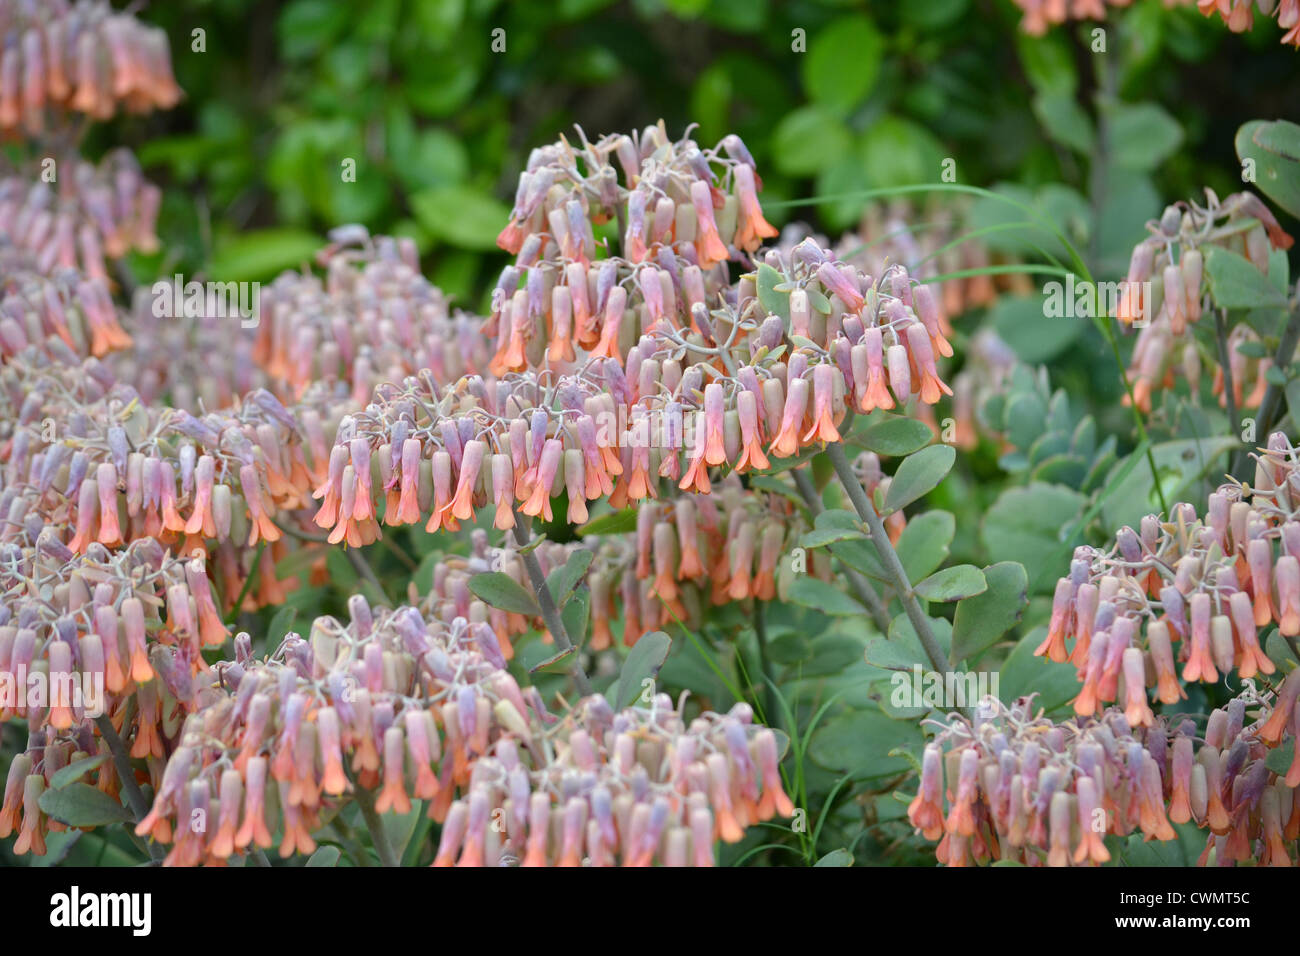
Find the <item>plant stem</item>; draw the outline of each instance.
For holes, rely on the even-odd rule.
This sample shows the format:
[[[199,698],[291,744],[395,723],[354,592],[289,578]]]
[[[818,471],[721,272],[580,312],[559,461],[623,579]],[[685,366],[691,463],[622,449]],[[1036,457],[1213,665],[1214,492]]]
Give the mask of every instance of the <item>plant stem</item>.
[[[760,670],[764,680],[764,705],[766,712],[763,716],[764,725],[774,726],[777,719],[777,713],[774,688],[776,683],[769,656],[764,615],[764,602],[756,598],[753,603],[753,618],[760,663]]]
[[[374,847],[379,857],[382,867],[397,867],[399,864],[391,846],[379,815],[375,809],[373,796],[369,790],[357,785],[355,789],[355,798],[367,827]]]
[[[331,825],[348,851],[357,866],[369,868],[373,865],[368,854],[360,844],[351,828],[343,819],[341,814],[335,816]]]
[[[935,637],[928,618],[923,612],[911,588],[911,584],[879,516],[848,461],[841,443],[829,443],[827,451],[836,473],[859,515],[868,524],[872,542],[887,574],[891,579],[900,601],[933,667],[940,672],[946,673],[952,670],[946,655]]]
[[[1300,303],[1292,307],[1273,361],[1273,367],[1282,370],[1290,365],[1294,357],[1297,345],[1300,340]],[[1268,384],[1257,415],[1258,426],[1256,435],[1262,445],[1267,443],[1269,432],[1275,423],[1275,418],[1284,393],[1283,389],[1273,384]],[[1248,451],[1244,449],[1238,452],[1233,464],[1232,473],[1236,474],[1246,466],[1248,459]]]
[[[135,778],[127,751],[123,742],[107,715],[100,715],[93,719],[101,735],[108,744],[121,785],[129,806],[137,823],[149,813],[149,805]],[[162,848],[155,842],[151,841],[147,844],[150,856],[156,864],[163,858]]]
[[[885,603],[868,580],[855,569],[841,562],[844,575],[856,597],[866,606],[874,622],[881,633],[887,635],[891,621]],[[806,470],[799,468],[791,471],[795,484],[814,518],[824,510],[813,483]]]
[[[384,603],[391,607],[394,606],[391,599],[368,562],[358,548],[344,547],[344,554],[357,572],[360,577],[372,586]]]
[[[552,598],[540,565],[532,549],[521,554],[545,624],[561,654],[574,648],[564,626],[558,610]],[[594,692],[575,651],[570,672],[580,692],[586,697]],[[513,534],[517,544],[523,549],[531,539],[531,533],[524,523],[525,517],[516,510]]]
[[[1222,309],[1215,309],[1215,330],[1220,364],[1224,380],[1224,393],[1230,430],[1235,430],[1239,425],[1235,401],[1235,389],[1230,362],[1226,325]]]

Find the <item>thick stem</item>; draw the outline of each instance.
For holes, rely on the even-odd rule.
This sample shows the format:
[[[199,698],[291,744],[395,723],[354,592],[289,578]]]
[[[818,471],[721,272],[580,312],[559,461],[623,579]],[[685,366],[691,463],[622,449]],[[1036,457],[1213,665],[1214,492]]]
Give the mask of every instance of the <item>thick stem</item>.
[[[108,744],[123,792],[137,823],[149,813],[149,805],[136,780],[125,745],[107,715],[101,715],[93,719],[101,735]],[[156,842],[150,841],[148,845],[149,853],[154,862],[159,862],[163,857],[163,850]]]
[[[370,791],[358,785],[355,789],[355,798],[370,835],[372,843],[379,857],[382,867],[398,867],[399,863],[390,844],[380,816],[375,809],[374,798]]]
[[[886,572],[890,577],[898,596],[927,656],[936,670],[945,673],[951,671],[951,666],[915,596],[905,570],[874,507],[846,458],[842,443],[829,443],[826,450],[839,478],[860,517],[867,523],[873,544]]]
[[[572,649],[573,645],[564,626],[558,610],[552,598],[539,562],[531,549],[521,554],[546,626],[561,654]],[[580,692],[585,696],[592,695],[593,689],[575,651],[570,672]],[[524,523],[524,516],[515,511],[514,537],[521,549],[529,543],[532,535]]]
[[[1273,367],[1282,370],[1291,364],[1300,338],[1300,303],[1292,308],[1273,360]],[[1260,444],[1267,444],[1269,433],[1274,424],[1284,391],[1274,384],[1268,384],[1258,412],[1256,436]],[[1244,449],[1239,451],[1233,463],[1232,474],[1237,475],[1246,467],[1249,451]]]
[[[855,569],[848,566],[841,561],[844,575],[854,595],[868,610],[874,622],[881,633],[887,635],[891,621],[885,603],[868,580]],[[807,471],[801,468],[791,470],[795,483],[814,519],[823,509],[820,498]]]

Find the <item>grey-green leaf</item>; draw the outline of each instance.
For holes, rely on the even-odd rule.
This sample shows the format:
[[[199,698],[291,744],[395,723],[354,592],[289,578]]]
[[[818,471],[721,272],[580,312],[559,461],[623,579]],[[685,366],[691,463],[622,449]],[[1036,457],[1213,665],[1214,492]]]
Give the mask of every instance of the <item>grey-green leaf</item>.
[[[489,605],[509,612],[522,614],[532,617],[539,616],[541,612],[534,596],[508,575],[502,572],[484,572],[470,577],[469,586],[472,593]]]
[[[906,458],[893,477],[885,502],[885,512],[890,513],[897,511],[931,491],[942,481],[952,467],[956,453],[951,445],[941,444],[928,447]]]
[[[957,601],[984,593],[988,587],[983,573],[977,568],[968,564],[942,569],[914,586],[916,595],[927,601],[946,602]]]

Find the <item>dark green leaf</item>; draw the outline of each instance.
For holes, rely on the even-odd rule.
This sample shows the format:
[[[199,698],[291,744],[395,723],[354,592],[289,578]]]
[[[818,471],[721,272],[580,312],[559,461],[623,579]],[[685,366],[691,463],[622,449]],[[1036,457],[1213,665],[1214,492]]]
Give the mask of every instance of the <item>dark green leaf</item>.
[[[654,693],[653,684],[671,649],[671,640],[667,634],[661,631],[653,631],[643,635],[631,649],[621,668],[618,680],[606,695],[615,711],[619,711],[631,705],[646,689]],[[648,686],[645,681],[652,681]]]

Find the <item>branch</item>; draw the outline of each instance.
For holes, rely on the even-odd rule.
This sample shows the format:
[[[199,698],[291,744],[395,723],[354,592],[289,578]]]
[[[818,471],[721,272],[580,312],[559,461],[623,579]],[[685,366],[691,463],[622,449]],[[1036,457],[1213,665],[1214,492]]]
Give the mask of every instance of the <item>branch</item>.
[[[93,719],[101,735],[108,744],[121,785],[129,806],[137,824],[149,813],[149,805],[135,778],[127,751],[123,742],[109,718],[103,714]],[[160,845],[151,840],[147,844],[149,854],[155,863],[160,862],[164,855]]]
[[[520,555],[524,561],[544,622],[561,654],[574,648],[551,595],[541,568],[533,550],[527,550]],[[580,692],[585,696],[592,695],[593,689],[575,651],[570,672]],[[524,525],[525,518],[516,510],[513,533],[517,544],[523,549],[531,540],[530,529]]]
[[[927,655],[936,670],[946,673],[952,669],[933,632],[928,617],[923,613],[912,589],[911,584],[878,514],[852,469],[845,455],[843,445],[837,442],[828,444],[827,451],[836,473],[859,515],[868,524],[872,542]]]
[[[370,791],[359,785],[355,785],[355,798],[367,827],[374,847],[379,857],[382,867],[398,867],[399,864],[391,846],[379,815],[375,809],[374,798]]]
[[[1294,357],[1297,345],[1300,340],[1300,303],[1296,303],[1292,308],[1273,360],[1273,366],[1281,371],[1290,365]],[[1256,433],[1257,439],[1262,438],[1262,444],[1267,444],[1269,432],[1273,427],[1284,392],[1282,388],[1269,383],[1257,414],[1258,427]],[[1234,476],[1246,466],[1249,452],[1244,449],[1238,452],[1233,463],[1232,472]]]
[[[851,589],[862,604],[867,607],[874,622],[881,633],[887,635],[891,621],[885,603],[868,580],[855,569],[841,562],[842,569]],[[812,481],[805,470],[796,468],[790,471],[798,489],[814,518],[824,510]]]

